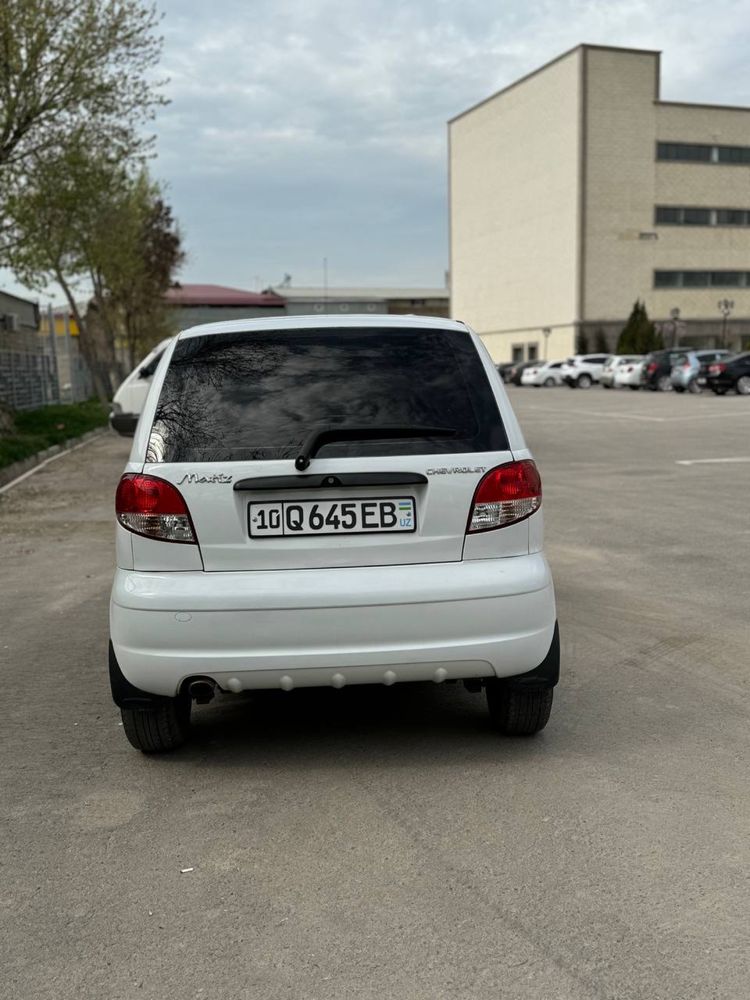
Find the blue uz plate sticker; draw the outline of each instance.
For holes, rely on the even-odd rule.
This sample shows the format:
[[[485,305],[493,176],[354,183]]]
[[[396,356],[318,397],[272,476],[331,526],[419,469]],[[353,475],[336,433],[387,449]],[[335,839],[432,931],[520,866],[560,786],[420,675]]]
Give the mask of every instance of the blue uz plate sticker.
[[[280,537],[343,534],[405,533],[416,532],[416,507],[414,497],[347,498],[308,500],[250,502],[248,506],[249,533],[251,537]]]

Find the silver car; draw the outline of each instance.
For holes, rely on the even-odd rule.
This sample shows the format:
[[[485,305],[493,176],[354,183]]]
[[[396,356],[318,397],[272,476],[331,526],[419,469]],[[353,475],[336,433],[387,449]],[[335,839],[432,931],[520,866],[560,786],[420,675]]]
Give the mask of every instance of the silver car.
[[[705,388],[708,364],[720,360],[730,355],[731,351],[718,349],[709,350],[686,351],[677,358],[671,370],[670,378],[673,389],[677,392],[682,392],[686,391],[698,394]]]

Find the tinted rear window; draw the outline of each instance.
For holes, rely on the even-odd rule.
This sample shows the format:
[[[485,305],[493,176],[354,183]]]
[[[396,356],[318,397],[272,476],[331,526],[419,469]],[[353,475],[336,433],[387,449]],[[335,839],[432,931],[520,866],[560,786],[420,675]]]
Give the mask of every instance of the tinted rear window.
[[[177,342],[157,406],[147,461],[182,462],[294,459],[312,430],[330,426],[377,427],[399,425],[454,428],[455,434],[437,437],[328,443],[318,451],[319,457],[456,453],[507,450],[507,440],[491,387],[470,336],[459,331],[406,328],[341,328],[268,331],[197,336]]]

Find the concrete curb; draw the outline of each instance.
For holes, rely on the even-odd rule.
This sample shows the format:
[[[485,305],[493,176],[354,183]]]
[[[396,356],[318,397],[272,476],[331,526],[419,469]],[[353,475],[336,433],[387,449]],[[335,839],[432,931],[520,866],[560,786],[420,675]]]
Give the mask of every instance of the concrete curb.
[[[69,439],[61,444],[52,446],[27,458],[0,469],[0,487],[6,485],[54,456],[69,450],[93,438],[109,432],[109,427],[101,427],[86,433],[76,438]]]

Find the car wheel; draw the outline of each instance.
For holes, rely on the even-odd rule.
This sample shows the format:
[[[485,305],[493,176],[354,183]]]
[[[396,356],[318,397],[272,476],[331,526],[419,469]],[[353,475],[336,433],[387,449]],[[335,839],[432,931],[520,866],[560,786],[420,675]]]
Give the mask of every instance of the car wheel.
[[[553,377],[549,377],[545,379],[544,384],[545,387],[553,387],[555,384],[555,380]]]
[[[533,690],[512,689],[500,679],[491,679],[486,682],[487,703],[491,720],[494,728],[504,735],[515,736],[533,735],[543,729],[549,720],[553,698],[553,687]]]
[[[611,389],[612,387],[612,385],[608,383],[601,383],[602,387],[606,389]]]
[[[746,375],[738,377],[735,387],[737,393],[741,395],[750,395],[750,376]]]
[[[689,382],[687,387],[689,392],[692,394],[700,394],[702,391],[702,387],[697,378],[694,378]]]
[[[185,743],[189,736],[191,701],[189,695],[185,694],[174,698],[166,699],[155,708],[138,709],[120,708],[125,735],[133,747],[146,754],[171,751]]]
[[[590,375],[584,373],[578,377],[577,382],[578,387],[583,389],[587,389],[591,387],[593,381]]]
[[[658,378],[656,386],[657,390],[662,392],[671,391],[673,387],[671,381],[670,377],[667,375],[663,375]]]

